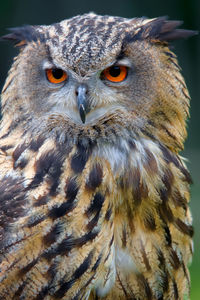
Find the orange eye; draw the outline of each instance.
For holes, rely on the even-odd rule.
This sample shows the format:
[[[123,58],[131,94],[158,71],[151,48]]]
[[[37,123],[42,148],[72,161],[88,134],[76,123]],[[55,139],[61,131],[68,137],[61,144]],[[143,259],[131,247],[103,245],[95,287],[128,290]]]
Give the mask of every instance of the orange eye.
[[[103,76],[103,77],[112,82],[121,82],[127,77],[128,69],[126,66],[119,66],[115,65],[117,66],[112,66],[104,70],[102,74]]]
[[[49,82],[56,84],[61,83],[66,80],[68,76],[66,72],[61,69],[55,68],[51,68],[53,69],[47,69],[46,72],[47,80],[48,78]]]

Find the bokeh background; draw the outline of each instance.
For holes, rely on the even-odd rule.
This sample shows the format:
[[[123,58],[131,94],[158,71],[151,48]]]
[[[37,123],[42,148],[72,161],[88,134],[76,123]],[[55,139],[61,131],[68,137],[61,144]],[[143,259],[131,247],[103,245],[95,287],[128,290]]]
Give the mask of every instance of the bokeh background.
[[[7,33],[6,28],[20,26],[26,24],[50,24],[75,15],[85,13],[91,11],[102,14],[116,15],[129,18],[143,16],[151,17],[164,16],[168,15],[170,19],[185,21],[182,27],[200,31],[200,0],[168,0],[168,1],[154,0],[84,0],[0,0],[0,36]],[[191,171],[194,183],[191,189],[192,198],[191,205],[194,220],[195,234],[194,239],[195,251],[192,266],[190,267],[192,284],[191,295],[192,300],[200,300],[200,35],[186,40],[174,43],[174,47],[175,52],[178,56],[180,65],[188,86],[192,100],[191,103],[191,118],[188,123],[188,131],[189,135],[185,145],[185,149],[182,155],[188,158],[188,167]],[[8,43],[4,42],[0,44],[0,88],[2,88],[4,82],[9,68],[12,62],[13,56],[17,54],[17,50]]]

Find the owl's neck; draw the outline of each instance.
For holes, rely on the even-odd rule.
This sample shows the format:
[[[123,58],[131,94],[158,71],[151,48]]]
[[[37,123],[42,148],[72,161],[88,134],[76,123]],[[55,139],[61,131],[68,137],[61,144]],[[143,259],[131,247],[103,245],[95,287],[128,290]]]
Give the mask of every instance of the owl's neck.
[[[145,178],[148,174],[152,179],[155,176],[162,177],[166,166],[169,161],[175,161],[179,160],[178,156],[169,150],[165,145],[161,143],[144,131],[140,130],[138,125],[137,131],[132,126],[127,126],[127,121],[123,118],[115,120],[115,114],[112,119],[109,118],[101,121],[100,124],[88,127],[82,127],[74,126],[62,118],[57,116],[49,118],[47,122],[40,126],[36,126],[26,127],[25,122],[12,122],[5,115],[1,127],[1,149],[11,155],[16,152],[16,149],[28,149],[32,151],[39,150],[45,143],[51,145],[52,149],[56,147],[58,151],[61,151],[61,155],[67,155],[73,148],[80,153],[80,156],[96,158],[108,162],[116,180],[120,180],[122,185],[126,186],[130,184],[132,174],[139,178]]]

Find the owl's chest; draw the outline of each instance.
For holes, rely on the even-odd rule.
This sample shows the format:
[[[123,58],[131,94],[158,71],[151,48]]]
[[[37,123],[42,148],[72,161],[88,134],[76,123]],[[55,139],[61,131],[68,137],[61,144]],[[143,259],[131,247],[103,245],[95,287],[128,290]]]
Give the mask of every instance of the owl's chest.
[[[111,173],[109,178],[112,178],[113,189],[113,193],[109,198],[109,202],[113,209],[113,225],[114,242],[111,248],[111,258],[108,266],[108,270],[113,269],[109,276],[106,287],[98,287],[99,295],[102,296],[111,288],[113,283],[116,279],[116,273],[123,281],[123,278],[128,278],[132,281],[134,277],[138,272],[138,267],[137,258],[142,250],[143,244],[148,244],[149,240],[148,227],[155,227],[154,219],[148,218],[154,210],[157,192],[160,182],[158,178],[162,175],[163,169],[161,152],[158,146],[154,143],[148,140],[144,140],[128,142],[123,140],[116,146],[107,145],[92,154],[102,162],[102,166],[106,162]]]

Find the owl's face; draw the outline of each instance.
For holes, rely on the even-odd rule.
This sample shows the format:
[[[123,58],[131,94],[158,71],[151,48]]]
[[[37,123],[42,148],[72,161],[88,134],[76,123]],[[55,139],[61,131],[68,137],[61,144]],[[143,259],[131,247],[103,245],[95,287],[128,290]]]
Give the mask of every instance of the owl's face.
[[[101,25],[105,27],[104,19],[96,19],[98,25],[88,24],[86,29],[82,29],[85,20],[83,19],[81,30],[77,24],[77,34],[81,39],[74,38],[69,44],[71,33],[68,33],[70,21],[65,21],[60,24],[62,27],[62,36],[58,34],[56,26],[43,27],[45,34],[49,33],[51,38],[46,40],[46,44],[40,43],[32,43],[25,48],[22,56],[23,64],[18,69],[18,89],[20,98],[28,101],[31,109],[40,115],[60,114],[65,118],[70,119],[73,123],[85,126],[98,123],[99,119],[106,115],[113,114],[117,109],[138,114],[140,110],[144,111],[148,111],[152,102],[151,99],[155,90],[155,59],[149,50],[151,44],[143,42],[126,43],[127,33],[124,26],[124,22],[117,19],[119,23],[118,30],[118,38],[112,46],[111,40],[112,35],[116,34],[114,26],[104,31],[101,35],[95,32],[96,27]],[[106,47],[105,41],[108,31],[112,30],[109,42],[111,45]],[[129,30],[135,26],[127,22],[129,26]],[[57,40],[53,39],[55,34]]]
[[[39,26],[23,29],[19,35],[16,30],[13,34],[23,48],[17,60],[14,65],[15,73],[14,79],[18,97],[17,103],[12,103],[14,114],[34,114],[34,119],[43,123],[50,118],[62,118],[63,122],[71,123],[73,127],[82,128],[98,125],[102,119],[113,119],[117,123],[117,118],[124,119],[124,123],[127,128],[146,130],[155,136],[164,127],[166,132],[179,126],[179,136],[185,137],[184,126],[180,127],[181,122],[185,122],[188,110],[187,97],[183,91],[184,81],[180,74],[175,55],[169,49],[166,40],[171,39],[176,31],[177,22],[167,22],[164,18],[152,19],[126,19],[115,17],[105,17],[88,14],[71,19],[49,26]],[[10,100],[5,97],[6,102],[3,98],[4,109],[10,105]]]

